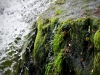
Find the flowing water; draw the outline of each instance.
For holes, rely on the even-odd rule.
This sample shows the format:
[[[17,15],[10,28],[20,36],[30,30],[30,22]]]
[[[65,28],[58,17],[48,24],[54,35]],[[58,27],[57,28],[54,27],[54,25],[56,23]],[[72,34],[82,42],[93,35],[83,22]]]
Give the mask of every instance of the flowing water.
[[[2,73],[4,73],[8,68],[9,67],[3,69],[5,70],[2,70],[1,67],[2,65],[1,64],[7,60],[11,60],[9,59],[13,57],[14,59],[14,54],[11,56],[10,57],[8,53],[12,51],[12,50],[15,51],[16,51],[15,54],[19,53],[16,50],[16,49],[21,47],[23,43],[24,39],[24,36],[28,34],[30,32],[29,28],[36,19],[37,19],[38,15],[42,13],[43,11],[47,9],[50,4],[53,0],[0,0],[0,75],[2,75]],[[13,48],[9,50],[9,46],[11,47],[13,47],[13,46],[16,47],[17,48],[13,50]],[[18,42],[19,41],[14,41],[15,39],[17,40],[21,40]],[[17,62],[13,62],[13,64],[10,66],[14,66],[12,65],[15,63]],[[12,67],[10,67],[9,69],[11,70]],[[9,45],[14,45],[12,46],[11,46]],[[22,54],[21,52],[20,54]]]

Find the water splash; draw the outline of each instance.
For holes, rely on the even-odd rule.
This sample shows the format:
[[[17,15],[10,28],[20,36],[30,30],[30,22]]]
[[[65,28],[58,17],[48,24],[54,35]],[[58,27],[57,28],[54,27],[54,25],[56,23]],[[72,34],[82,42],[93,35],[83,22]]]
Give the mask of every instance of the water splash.
[[[30,32],[29,28],[36,19],[38,15],[42,13],[43,11],[47,9],[51,2],[54,2],[51,0],[2,0],[4,1],[0,1],[0,20],[1,18],[0,23],[0,74],[2,75],[2,71],[4,73],[9,69],[13,71],[12,67],[17,63],[14,60],[13,63],[10,67],[5,68],[4,71],[1,70],[2,64],[3,63],[10,60],[15,59],[15,56],[18,55],[19,48],[22,46],[24,40],[24,36],[28,34]],[[21,56],[25,51],[23,50],[19,55]]]

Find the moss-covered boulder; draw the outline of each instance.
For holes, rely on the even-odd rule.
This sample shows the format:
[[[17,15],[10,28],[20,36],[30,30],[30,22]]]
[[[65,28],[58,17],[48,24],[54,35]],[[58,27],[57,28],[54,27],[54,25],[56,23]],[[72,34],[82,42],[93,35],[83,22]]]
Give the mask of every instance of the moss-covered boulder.
[[[88,18],[82,18],[75,20],[71,19],[61,22],[55,18],[52,18],[48,19],[48,22],[44,22],[40,24],[41,23],[37,23],[37,29],[38,29],[36,38],[34,46],[33,58],[35,62],[34,64],[37,69],[39,72],[39,73],[47,75],[64,75],[65,73],[69,75],[74,74],[80,75],[80,74],[84,75],[85,74],[91,74],[91,70],[93,69],[93,63],[90,62],[93,62],[94,47],[93,46],[93,40],[90,39],[93,39],[94,33],[92,33],[93,26],[92,25],[94,19],[90,18],[86,17]],[[42,38],[46,35],[45,40],[44,38],[44,42]],[[45,27],[47,29],[44,31]],[[35,74],[38,75],[38,73]],[[83,64],[86,63],[88,64]],[[48,24],[49,22],[49,26]],[[40,34],[41,32],[41,36]],[[87,71],[88,69],[88,73]],[[49,42],[51,43],[48,43]]]

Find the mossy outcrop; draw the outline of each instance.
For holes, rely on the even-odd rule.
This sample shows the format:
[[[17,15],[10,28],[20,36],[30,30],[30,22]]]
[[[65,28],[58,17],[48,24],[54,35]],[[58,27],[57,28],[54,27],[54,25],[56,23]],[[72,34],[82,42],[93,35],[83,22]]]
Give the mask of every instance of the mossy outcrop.
[[[66,75],[64,74],[73,75],[81,75],[79,74],[85,75],[83,74],[88,75],[93,74],[90,72],[94,69],[95,71],[95,68],[92,68],[96,65],[93,65],[94,53],[94,52],[99,48],[95,47],[94,39],[98,31],[97,32],[93,30],[97,30],[100,24],[94,25],[94,23],[96,19],[97,18],[93,18],[87,17],[85,18],[81,18],[74,20],[75,19],[71,19],[63,21],[58,20],[57,18],[53,18],[45,19],[43,23],[39,24],[37,23],[37,26],[40,25],[41,28],[37,27],[37,28],[39,31],[37,32],[37,36],[35,42],[40,41],[43,41],[42,37],[44,32],[45,34],[44,36],[47,35],[45,38],[44,42],[43,43],[41,42],[37,43],[38,45],[33,44],[35,45],[33,46],[38,46],[37,49],[35,48],[34,47],[33,57],[34,61],[35,61],[38,63],[33,65],[36,66],[39,73],[47,75]],[[38,39],[38,37],[39,36],[38,32],[41,30],[42,35],[41,35]],[[34,52],[35,52],[34,50],[37,50],[36,55]],[[97,60],[96,64],[98,64],[97,66],[99,66],[98,62]],[[97,58],[94,59],[99,59],[97,53]],[[43,31],[46,27],[47,29],[43,32]],[[45,22],[46,19],[49,22]],[[42,68],[39,70],[40,66]],[[97,29],[95,28],[96,26],[97,28]],[[39,39],[39,38],[41,38],[41,40]],[[49,39],[45,39],[47,38],[49,38]],[[35,74],[38,75],[38,73]],[[37,58],[36,60],[34,59]]]
[[[100,36],[99,25],[99,19],[95,18],[88,17],[84,18],[73,19],[69,19],[62,21],[58,20],[60,19],[56,17],[50,18],[44,18],[40,16],[35,24],[36,24],[36,28],[31,31],[29,35],[26,36],[26,39],[31,40],[26,44],[28,45],[23,45],[22,49],[25,49],[25,54],[22,55],[22,59],[19,60],[19,63],[15,66],[17,69],[15,73],[14,71],[14,74],[19,73],[17,74],[33,75],[31,74],[40,75],[66,75],[64,74],[71,75],[99,75],[100,69],[99,65],[100,66],[99,60],[100,55],[99,48],[100,50],[99,40]],[[8,69],[6,73],[12,73]],[[5,63],[7,62],[3,63],[1,64],[3,65],[7,64]],[[12,64],[12,62],[11,61],[8,65]],[[33,34],[31,33],[36,32]]]

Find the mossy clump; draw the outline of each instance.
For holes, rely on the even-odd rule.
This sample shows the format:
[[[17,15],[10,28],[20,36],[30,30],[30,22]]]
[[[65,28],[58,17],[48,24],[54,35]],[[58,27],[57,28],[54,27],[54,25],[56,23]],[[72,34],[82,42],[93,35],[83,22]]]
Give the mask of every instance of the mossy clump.
[[[57,57],[55,57],[54,66],[55,67],[54,71],[54,75],[60,75],[62,70],[63,58],[64,58],[63,51],[65,50],[61,49],[60,54],[59,52]]]
[[[53,34],[51,30],[53,29],[52,25],[56,26],[55,25],[53,25],[57,23],[57,19],[55,17],[55,19],[51,21],[51,19],[46,19],[42,20],[41,18],[38,18],[37,25],[37,32],[34,44],[33,56],[34,60],[34,64],[36,68],[37,69],[39,69],[37,70],[42,72],[40,73],[36,73],[36,75],[40,74],[43,75],[45,71],[45,69],[44,71],[45,65],[48,61],[48,59],[47,59],[49,51],[51,51],[52,47],[51,49],[51,43],[50,43],[52,38],[51,34],[52,36]]]
[[[56,17],[52,17],[54,18],[50,18],[51,28],[54,29],[54,27],[58,24],[58,20],[60,20]]]
[[[54,39],[53,43],[54,41],[53,46],[54,54],[56,54],[60,52],[61,47],[62,43],[64,40],[63,38],[64,34],[65,33],[56,33]]]
[[[58,55],[54,58],[54,62],[50,63],[48,63],[48,65],[46,67],[45,75],[60,75],[62,70],[63,61],[64,55],[63,56],[64,49],[61,49],[60,53],[58,53]]]
[[[53,75],[53,68],[52,70],[53,66],[53,63],[48,63],[45,68],[46,69],[45,74],[46,75]]]
[[[98,51],[99,49],[100,51],[100,29],[95,33],[94,38],[94,44]]]
[[[45,19],[43,22],[43,18],[42,20],[40,16],[37,21],[37,33],[34,45],[34,51],[33,55],[35,63],[38,59],[38,55],[40,48],[43,44],[46,38],[46,32],[47,34],[46,30],[45,32],[42,31],[48,27],[50,26],[45,24],[49,24],[48,23],[49,20]]]

